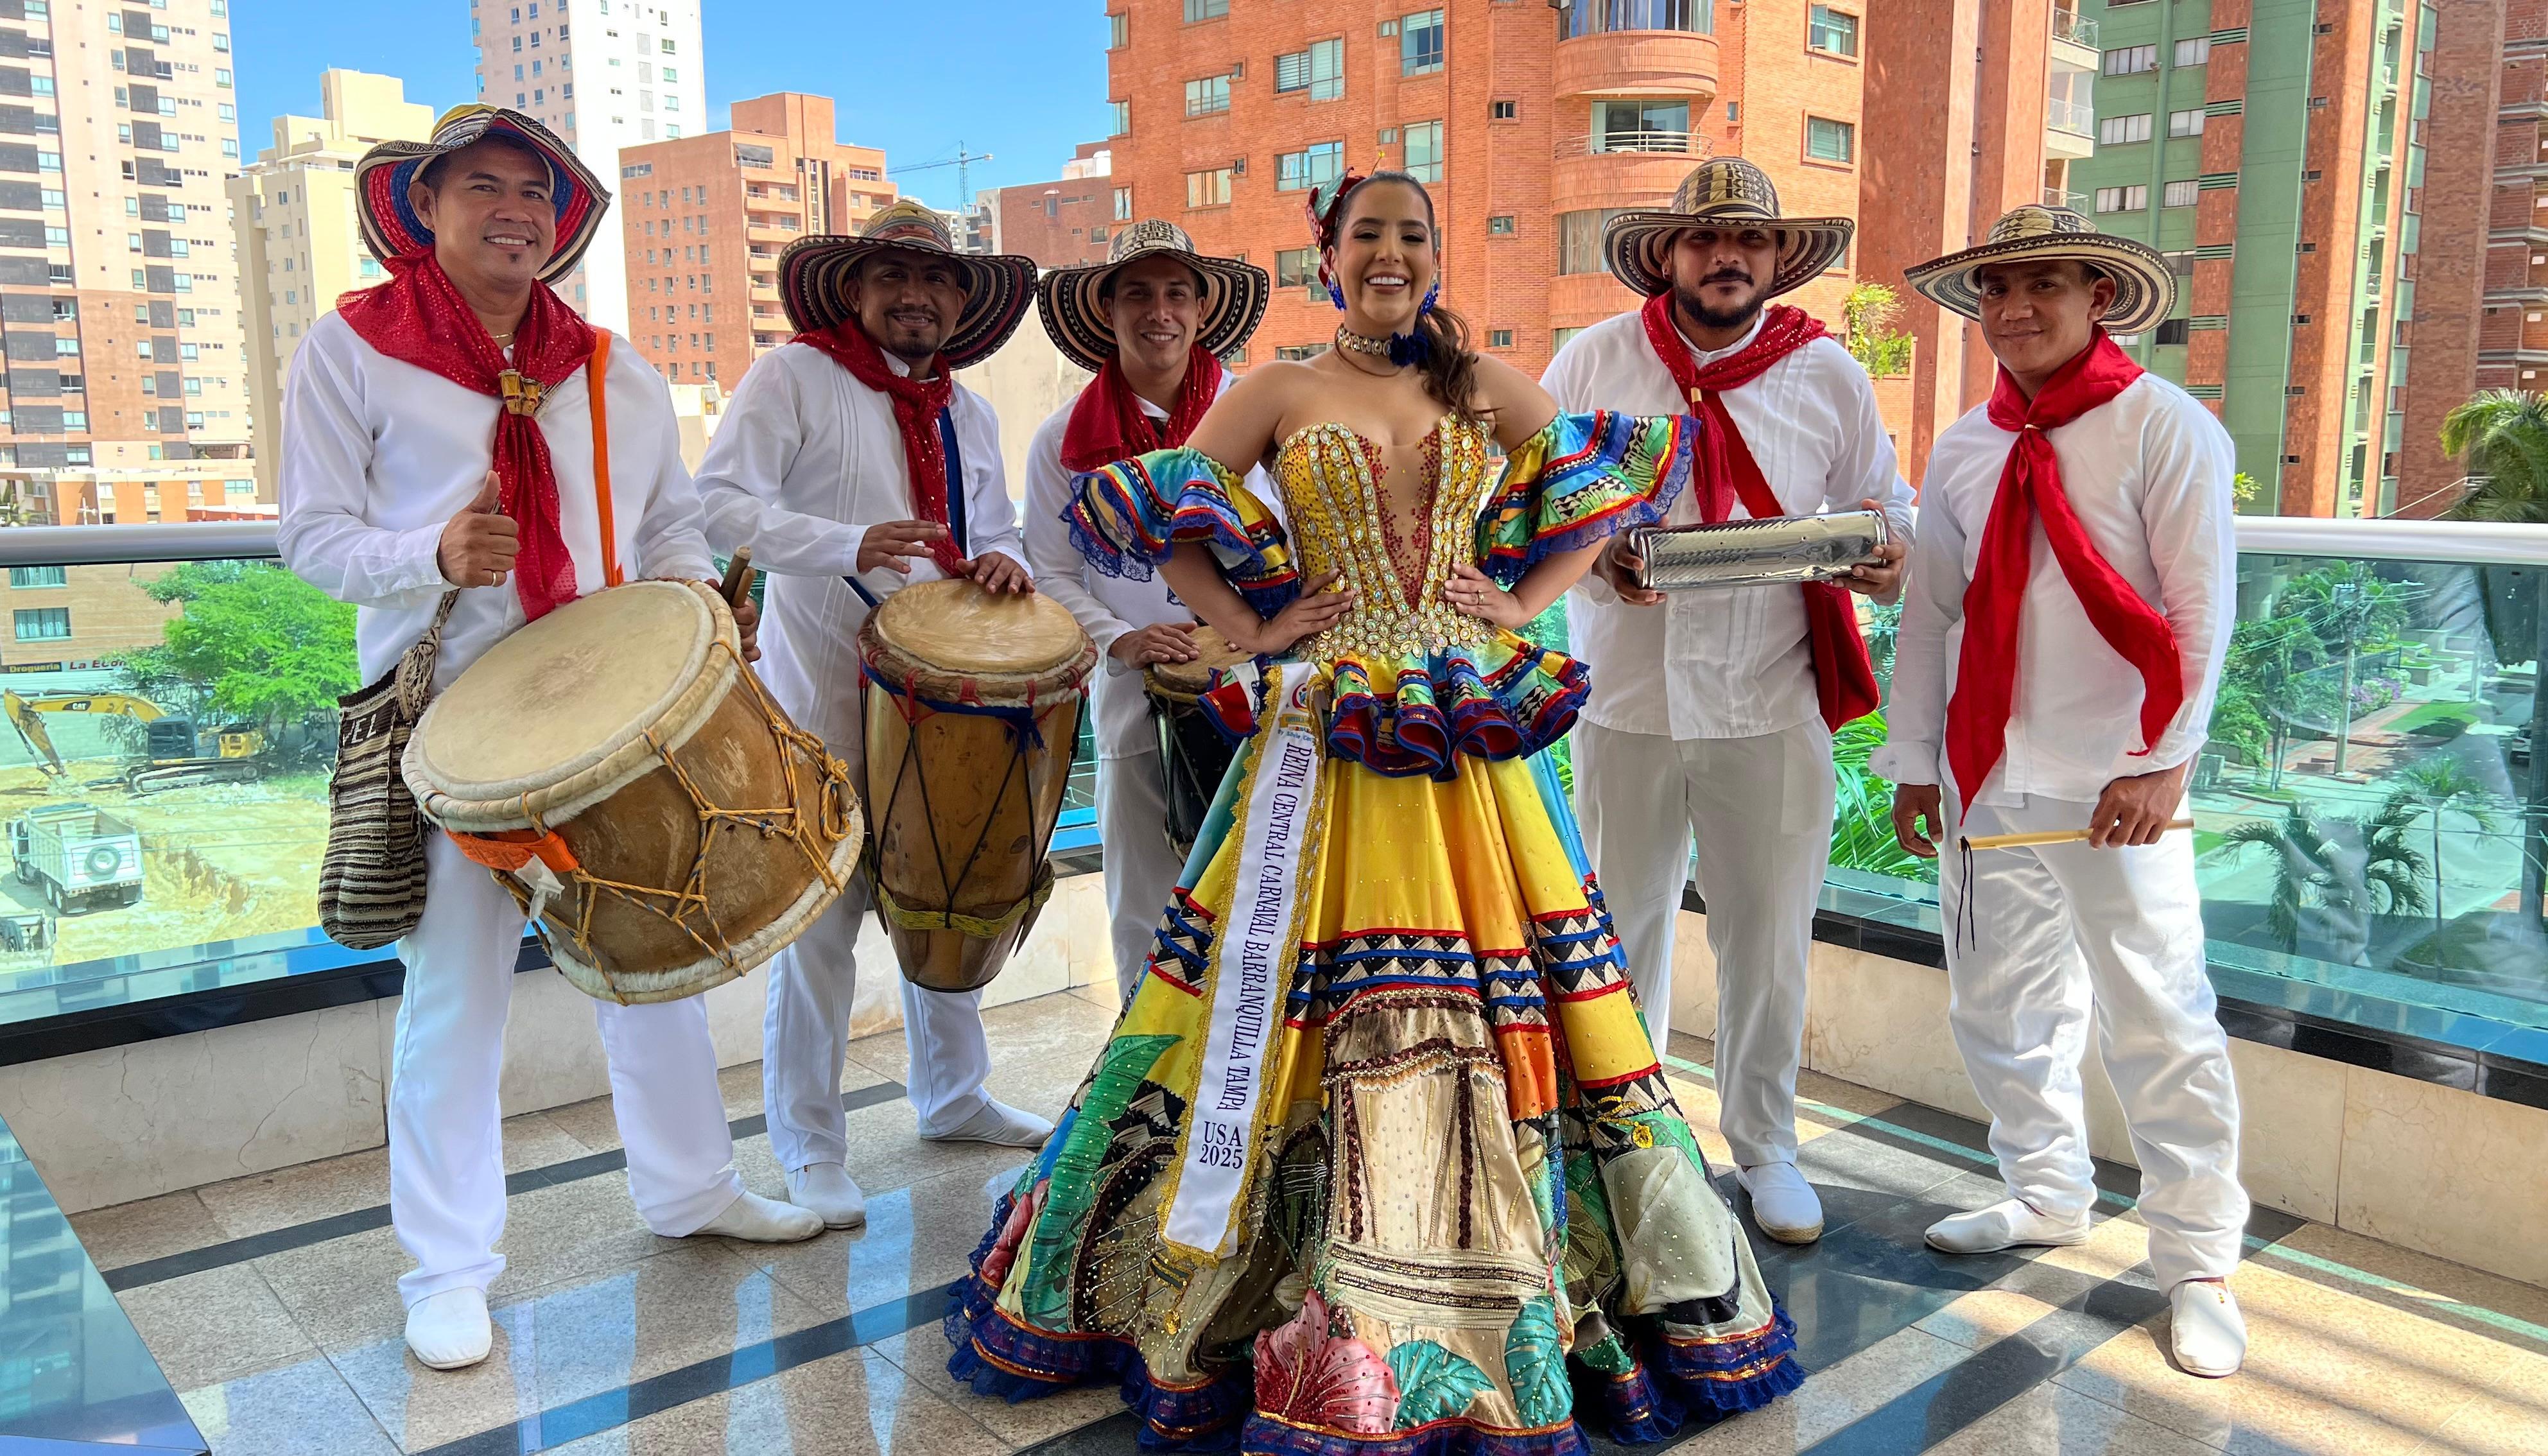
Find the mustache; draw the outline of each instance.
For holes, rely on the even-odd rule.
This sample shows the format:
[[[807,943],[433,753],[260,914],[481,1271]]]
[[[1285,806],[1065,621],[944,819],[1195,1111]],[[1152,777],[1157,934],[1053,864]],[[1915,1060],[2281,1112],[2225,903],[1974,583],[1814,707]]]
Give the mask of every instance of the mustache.
[[[1721,282],[1732,282],[1751,283],[1756,281],[1754,276],[1748,269],[1740,267],[1731,267],[1709,274],[1700,280],[1701,287]]]

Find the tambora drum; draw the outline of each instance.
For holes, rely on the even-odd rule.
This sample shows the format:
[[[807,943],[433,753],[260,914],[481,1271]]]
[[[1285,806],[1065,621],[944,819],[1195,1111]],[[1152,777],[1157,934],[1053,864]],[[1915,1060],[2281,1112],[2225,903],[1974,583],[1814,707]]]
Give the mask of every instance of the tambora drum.
[[[1198,657],[1184,663],[1153,663],[1143,673],[1158,747],[1168,843],[1181,856],[1190,854],[1235,751],[1206,714],[1201,701],[1216,672],[1251,662],[1250,655],[1235,648],[1217,630],[1204,624],[1193,633]]]
[[[907,979],[927,989],[952,992],[975,989],[994,978],[1050,893],[1052,878],[1046,857],[1064,795],[1083,709],[1083,687],[1097,657],[1094,645],[1063,606],[1042,593],[1002,594],[953,580],[918,584],[894,593],[869,614],[859,635],[864,668],[864,786],[875,839],[870,873],[877,911]]]
[[[715,589],[691,583],[640,582],[584,596],[500,641],[433,701],[409,744],[403,772],[422,810],[471,858],[495,870],[532,917],[557,968],[590,996],[629,1004],[682,999],[743,975],[792,941],[846,886],[864,842],[862,818],[847,766],[791,723],[741,661],[738,628]]]

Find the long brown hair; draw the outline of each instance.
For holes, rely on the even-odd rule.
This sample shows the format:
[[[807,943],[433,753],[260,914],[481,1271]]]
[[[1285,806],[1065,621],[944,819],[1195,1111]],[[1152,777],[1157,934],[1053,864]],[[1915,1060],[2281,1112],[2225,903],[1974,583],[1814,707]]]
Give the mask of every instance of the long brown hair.
[[[1440,303],[1418,315],[1413,331],[1427,342],[1427,352],[1420,366],[1426,394],[1465,422],[1478,423],[1482,415],[1474,407],[1478,356],[1471,346],[1471,330],[1464,318]],[[1436,257],[1437,283],[1440,272],[1440,233],[1433,201],[1421,182],[1406,171],[1383,169],[1361,178],[1346,173],[1321,205],[1314,193],[1312,212],[1317,243],[1331,290],[1340,287],[1333,278],[1330,260],[1353,196],[1370,183],[1396,183],[1413,189],[1423,201]]]

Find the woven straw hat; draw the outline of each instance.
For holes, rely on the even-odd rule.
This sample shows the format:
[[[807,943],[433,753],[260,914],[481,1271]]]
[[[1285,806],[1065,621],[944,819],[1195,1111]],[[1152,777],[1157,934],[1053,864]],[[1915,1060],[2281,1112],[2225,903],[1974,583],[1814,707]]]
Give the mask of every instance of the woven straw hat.
[[[2163,255],[2142,242],[2099,231],[2089,219],[2070,209],[2029,205],[2013,210],[1994,224],[1982,244],[1910,268],[1904,276],[1914,289],[1948,311],[1972,319],[1981,317],[1977,270],[1987,264],[2065,259],[2087,263],[2114,281],[2118,292],[2102,323],[2111,333],[2138,333],[2167,317],[2176,299],[2176,280]]]
[[[1034,293],[1038,268],[1032,259],[1018,255],[967,254],[957,251],[944,218],[922,204],[907,199],[892,204],[869,219],[856,235],[812,234],[788,245],[777,260],[782,304],[792,324],[801,331],[832,328],[851,317],[846,288],[861,261],[875,252],[896,249],[942,255],[955,262],[962,279],[966,304],[939,352],[947,369],[962,369],[998,351],[1018,326]]]
[[[1200,253],[1185,230],[1170,222],[1153,219],[1133,224],[1114,234],[1105,263],[1058,268],[1046,273],[1038,289],[1039,310],[1045,329],[1064,356],[1086,370],[1097,371],[1117,352],[1117,341],[1099,299],[1106,281],[1131,263],[1153,257],[1171,257],[1195,270],[1202,286],[1197,341],[1215,356],[1225,356],[1245,342],[1260,322],[1270,295],[1270,280],[1263,268]]]
[[[355,164],[358,221],[366,245],[382,260],[431,250],[435,238],[410,206],[410,186],[427,163],[500,133],[514,137],[548,162],[552,177],[552,197],[556,207],[555,249],[537,276],[550,283],[573,269],[594,237],[612,195],[565,142],[533,118],[511,110],[474,104],[451,109],[438,120],[428,141],[393,140],[376,144]]]
[[[1693,228],[1760,226],[1778,236],[1777,262],[1766,298],[1787,293],[1820,275],[1844,255],[1855,232],[1855,221],[1845,218],[1782,218],[1774,183],[1760,167],[1740,158],[1714,158],[1688,173],[1666,210],[1623,213],[1606,226],[1602,244],[1610,273],[1641,296],[1654,297],[1673,289],[1669,254],[1676,234]]]

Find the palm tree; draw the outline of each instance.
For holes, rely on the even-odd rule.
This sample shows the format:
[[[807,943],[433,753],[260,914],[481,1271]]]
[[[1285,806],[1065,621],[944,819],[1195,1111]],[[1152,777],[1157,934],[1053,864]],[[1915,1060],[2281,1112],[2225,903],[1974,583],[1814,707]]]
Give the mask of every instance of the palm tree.
[[[2394,794],[2369,818],[2312,814],[2297,801],[2287,808],[2281,822],[2254,820],[2235,825],[2223,836],[2233,847],[2261,846],[2276,857],[2274,890],[2264,925],[2286,954],[2299,954],[2300,931],[2309,911],[2320,910],[2330,931],[2341,929],[2358,950],[2368,950],[2370,915],[2419,911],[2425,907],[2421,881],[2425,858],[2407,840],[2418,812],[2412,797],[2403,791]]]
[[[2353,709],[2352,697],[2358,652],[2365,646],[2387,639],[2410,620],[2408,589],[2378,577],[2366,563],[2344,560],[2293,579],[2278,602],[2278,610],[2301,616],[2328,650],[2342,654],[2343,670],[2335,716],[2336,733],[2332,772],[2339,775],[2345,773]]]
[[[2432,908],[2437,928],[2443,919],[2443,894],[2440,838],[2443,814],[2454,809],[2467,815],[2481,833],[2494,834],[2499,825],[2491,812],[2497,797],[2455,758],[2437,754],[2413,764],[2396,775],[2396,793],[2409,797],[2429,820],[2431,843],[2430,864],[2433,879]]]
[[[2453,518],[2512,523],[2548,523],[2548,398],[2521,390],[2483,390],[2445,416],[2440,439],[2445,452],[2460,459],[2472,485],[2446,513]],[[2534,744],[2525,795],[2521,902],[2525,922],[2538,920],[2548,902],[2548,753],[2539,749],[2548,736],[2548,611],[2534,609],[2538,638],[2531,723]]]

